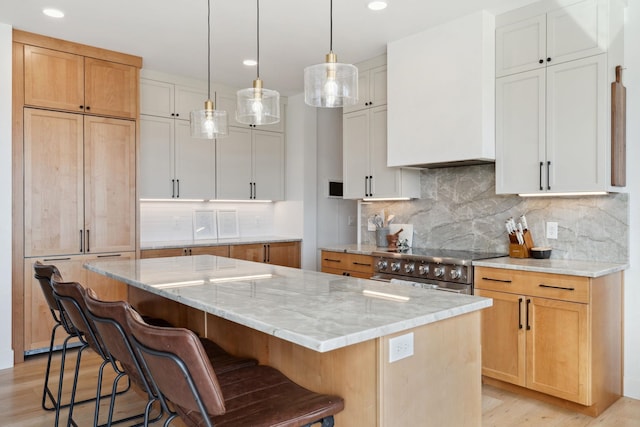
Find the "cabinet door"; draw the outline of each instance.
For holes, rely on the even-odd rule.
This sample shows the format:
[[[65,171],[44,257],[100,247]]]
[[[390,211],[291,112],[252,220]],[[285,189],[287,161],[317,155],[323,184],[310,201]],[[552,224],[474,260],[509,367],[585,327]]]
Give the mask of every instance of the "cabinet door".
[[[136,175],[135,171],[136,165],[136,136],[135,121],[85,116],[85,201],[85,234],[84,251],[96,253],[130,251],[135,250],[136,225],[135,220],[136,204],[135,189]]]
[[[355,111],[362,110],[368,108],[368,103],[370,100],[370,73],[365,70],[359,70],[358,77],[358,100],[356,104],[344,107],[343,108],[343,113],[350,113]]]
[[[388,104],[387,103],[387,65],[374,68],[369,71],[369,95],[368,97],[369,105],[374,107]]]
[[[175,196],[174,174],[173,160],[174,156],[174,131],[175,121],[172,119],[149,116],[141,116],[139,121],[140,129],[140,181],[139,190],[140,198],[147,199],[167,199]]]
[[[482,374],[487,376],[521,386],[525,386],[525,338],[524,297],[519,295],[507,293],[476,289],[475,295],[493,299],[493,306],[482,311],[481,315],[482,355]]]
[[[174,85],[170,83],[147,79],[140,79],[140,114],[169,118],[174,117]]]
[[[608,179],[606,175],[607,149],[607,92],[606,59],[604,54],[569,62],[547,68],[547,128],[546,132],[547,150],[547,159],[550,163],[549,187],[551,191],[560,192],[604,190]]]
[[[218,199],[229,200],[248,200],[251,196],[252,176],[251,153],[251,130],[242,128],[233,127],[229,127],[229,135],[216,141],[216,193]]]
[[[596,0],[585,0],[573,5],[553,11],[547,14],[547,56],[550,60],[546,65],[551,65],[599,54],[606,52],[607,40],[607,33],[606,29],[608,25],[605,8],[602,1]]]
[[[24,109],[24,199],[25,256],[76,254],[81,252],[81,234],[84,227],[83,206],[83,115],[42,110]]]
[[[255,130],[253,131],[253,149],[252,153],[254,192],[254,198],[260,200],[284,200],[284,135],[280,133]]]
[[[586,405],[591,405],[591,363],[588,304],[584,304],[541,298],[527,297],[528,323],[531,329],[527,334],[527,387],[547,394]]]
[[[546,189],[547,173],[545,142],[546,121],[545,116],[545,69],[540,69],[496,79],[496,194],[538,193]]]
[[[497,28],[495,33],[496,41],[496,77],[500,77],[513,74],[546,67],[546,15],[540,15],[516,23]]]
[[[343,115],[343,162],[344,198],[349,199],[359,199],[364,197],[369,193],[368,178],[370,174],[369,155],[369,144],[370,116],[369,109],[365,109]]]
[[[85,112],[92,114],[136,119],[138,115],[138,71],[136,67],[90,58],[85,58]]]
[[[205,199],[209,200],[215,198],[215,140],[192,138],[190,134],[190,122],[179,120],[175,123],[175,163],[176,197],[183,199]]]
[[[242,245],[231,245],[229,248],[229,257],[231,258],[244,260],[258,262],[262,263],[266,261],[265,244],[244,244]]]
[[[169,257],[184,256],[184,248],[166,248],[164,249],[148,249],[140,251],[140,259]]]
[[[387,108],[385,104],[384,106],[371,108],[369,111],[369,152],[370,174],[370,197],[396,197],[400,196],[401,190],[401,173],[400,168],[391,168],[387,167]]]
[[[212,255],[225,257],[229,257],[229,245],[222,245],[220,246],[214,246],[194,247],[190,248],[191,255]]]
[[[276,242],[266,244],[267,258],[269,264],[277,265],[295,268],[300,268],[300,242]]]
[[[202,110],[208,95],[206,90],[181,86],[175,86],[175,118],[178,119],[188,121],[190,120],[190,112],[194,110]]]
[[[60,110],[80,112],[84,107],[84,60],[82,56],[31,46],[24,46],[24,93],[26,105],[38,106]]]

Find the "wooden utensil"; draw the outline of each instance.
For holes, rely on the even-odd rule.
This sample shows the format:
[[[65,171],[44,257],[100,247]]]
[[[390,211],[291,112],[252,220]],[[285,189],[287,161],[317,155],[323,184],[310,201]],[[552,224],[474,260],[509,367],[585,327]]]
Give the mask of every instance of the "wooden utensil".
[[[616,80],[611,85],[611,102],[612,104],[611,113],[611,186],[626,186],[626,89],[621,81],[622,67],[618,65],[615,70],[616,74]]]

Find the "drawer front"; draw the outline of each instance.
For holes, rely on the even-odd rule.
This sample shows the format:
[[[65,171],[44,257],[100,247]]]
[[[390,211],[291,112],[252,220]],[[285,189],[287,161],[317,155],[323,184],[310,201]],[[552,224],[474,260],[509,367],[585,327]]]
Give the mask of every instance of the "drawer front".
[[[347,263],[348,261],[347,269],[355,272],[359,272],[363,273],[368,274],[367,278],[373,276],[374,269],[373,264],[373,257],[369,255],[353,254],[347,254]]]
[[[336,269],[345,270],[348,268],[347,255],[349,254],[337,252],[322,251],[321,258],[322,258],[321,263],[322,271],[328,268],[331,269]]]
[[[476,267],[474,284],[477,289],[481,289],[513,293],[583,303],[589,303],[590,293],[590,279],[586,277],[556,274],[529,272],[496,268]]]

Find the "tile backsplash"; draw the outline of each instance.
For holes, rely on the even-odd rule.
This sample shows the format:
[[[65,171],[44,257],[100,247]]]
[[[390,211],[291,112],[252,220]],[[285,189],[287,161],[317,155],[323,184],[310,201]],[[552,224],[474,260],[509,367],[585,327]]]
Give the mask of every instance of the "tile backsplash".
[[[508,252],[508,240],[504,223],[510,216],[517,220],[520,215],[525,214],[536,246],[552,246],[552,258],[584,260],[595,260],[626,263],[629,257],[629,212],[628,193],[613,193],[603,196],[567,197],[543,197],[525,198],[514,195],[496,195],[494,164],[464,167],[421,170],[421,199],[401,202],[374,202],[362,205],[362,242],[375,244],[375,232],[367,231],[367,218],[384,209],[386,214],[395,214],[395,223],[410,223],[414,225],[413,247],[441,248],[467,250]],[[546,239],[546,222],[558,222],[558,239]]]

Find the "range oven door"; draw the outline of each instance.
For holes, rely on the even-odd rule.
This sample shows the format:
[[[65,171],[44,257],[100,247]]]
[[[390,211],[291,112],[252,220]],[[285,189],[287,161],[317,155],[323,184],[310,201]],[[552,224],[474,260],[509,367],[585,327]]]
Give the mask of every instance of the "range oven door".
[[[406,278],[402,276],[398,276],[380,273],[378,273],[369,279],[373,280],[390,283],[402,284],[427,289],[431,289],[448,292],[462,294],[472,294],[472,286],[473,285],[431,280],[423,280],[412,278]]]

